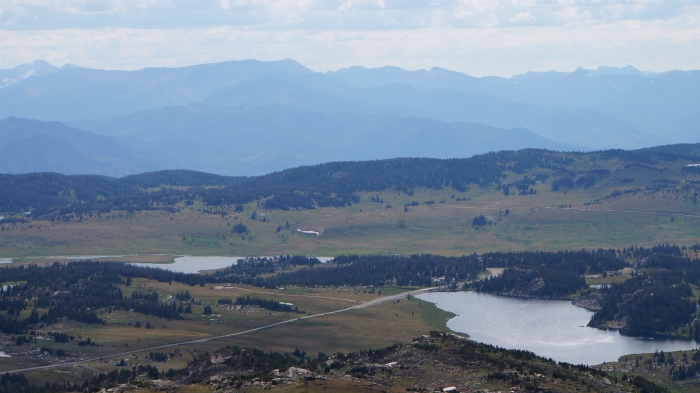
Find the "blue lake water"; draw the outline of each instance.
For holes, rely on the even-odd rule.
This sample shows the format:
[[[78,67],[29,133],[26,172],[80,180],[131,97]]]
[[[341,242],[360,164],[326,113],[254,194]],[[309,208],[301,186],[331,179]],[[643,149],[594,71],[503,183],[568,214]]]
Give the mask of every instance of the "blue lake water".
[[[138,266],[158,268],[183,273],[197,273],[201,271],[221,269],[231,266],[236,263],[238,259],[243,258],[238,256],[177,256],[172,263],[132,263]],[[120,257],[133,256],[135,255],[78,255],[74,256],[62,256],[40,257],[43,259],[52,259],[64,261],[91,260],[114,260],[118,261]],[[0,258],[0,264],[13,262],[12,258]],[[324,263],[332,259],[332,257],[317,257],[320,261]]]
[[[221,269],[232,266],[234,264],[242,257],[228,256],[184,256],[175,258],[173,263],[134,263],[134,265],[139,266],[151,267],[184,273],[196,273],[207,270]]]
[[[174,259],[174,263],[134,263],[134,265],[152,267],[164,269],[176,272],[187,273],[197,273],[201,271],[221,269],[231,266],[237,262],[237,260],[244,257],[228,256],[182,256]],[[324,257],[317,257],[320,261],[324,263],[333,258]]]
[[[674,340],[639,338],[625,336],[616,331],[607,331],[586,327],[593,312],[574,306],[568,301],[525,299],[470,292],[455,292],[443,293],[437,292],[419,295],[418,298],[436,304],[439,308],[458,315],[448,321],[447,325],[451,330],[468,334],[472,340],[511,349],[529,350],[541,356],[571,363],[593,365],[616,360],[623,355],[639,353],[652,353],[657,350],[670,351],[696,349],[699,345],[693,340]]]

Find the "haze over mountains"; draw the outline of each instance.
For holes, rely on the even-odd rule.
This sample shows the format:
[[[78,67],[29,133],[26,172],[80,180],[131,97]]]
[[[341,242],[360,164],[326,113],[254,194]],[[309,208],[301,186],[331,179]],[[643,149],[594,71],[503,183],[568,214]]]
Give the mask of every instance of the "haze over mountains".
[[[110,71],[67,66],[58,68],[41,61],[0,72],[0,119],[0,148],[0,172],[15,173],[53,171],[69,174],[86,173],[120,176],[152,170],[182,168],[231,175],[260,174],[295,166],[342,160],[362,160],[412,156],[443,158],[464,157],[496,150],[530,148],[581,150],[617,148],[629,149],[664,144],[700,141],[700,71],[671,71],[660,74],[646,74],[630,66],[622,68],[606,67],[570,72],[531,72],[509,78],[493,77],[477,78],[444,69],[409,71],[393,67],[371,69],[356,67],[325,73],[314,72],[291,60],[268,62],[246,60],[178,68],[151,68],[135,71]]]

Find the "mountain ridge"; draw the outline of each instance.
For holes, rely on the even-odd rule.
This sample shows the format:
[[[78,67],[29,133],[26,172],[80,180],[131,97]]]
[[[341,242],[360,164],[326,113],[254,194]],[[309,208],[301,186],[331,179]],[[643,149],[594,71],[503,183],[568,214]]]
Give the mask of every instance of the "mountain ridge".
[[[475,77],[437,67],[427,70],[409,71],[394,67],[371,69],[357,67],[326,73],[314,72],[291,59],[267,62],[252,60],[232,61],[175,68],[155,67],[132,71],[112,71],[67,66],[60,69],[39,61],[23,70],[25,78],[0,90],[0,117],[13,116],[47,121],[59,120],[74,128],[112,138],[84,146],[75,137],[58,137],[77,148],[86,158],[98,163],[122,161],[107,174],[128,174],[135,170],[185,167],[219,173],[258,174],[285,168],[337,159],[371,159],[398,156],[462,157],[499,149],[539,148],[593,150],[614,148],[635,149],[664,143],[699,142],[700,71],[677,71],[648,75],[631,67],[588,70],[580,68],[572,72],[530,73],[512,77]],[[411,135],[425,142],[410,142]],[[117,130],[117,124],[131,132]],[[30,154],[30,145],[21,149]]]
[[[26,124],[25,135],[41,135],[41,125],[47,126],[44,134],[51,134],[72,146],[93,163],[84,163],[82,173],[102,174],[123,176],[146,170],[183,168],[229,175],[259,175],[292,167],[342,160],[365,160],[415,156],[420,157],[449,158],[467,157],[496,150],[529,148],[574,149],[569,146],[550,141],[524,128],[505,129],[470,123],[447,123],[425,118],[389,114],[322,113],[290,111],[283,107],[270,106],[265,108],[238,107],[218,108],[200,105],[164,108],[100,121],[69,123],[71,127],[55,122],[43,122],[14,118],[0,120],[0,147],[21,138],[15,129],[14,139],[2,136],[12,133],[1,130]],[[53,170],[50,165],[21,168],[22,158],[13,156],[14,165],[0,164],[0,172],[15,173]],[[27,157],[47,155],[37,146],[36,152],[26,147],[22,150]],[[62,168],[68,168],[73,155],[66,155]],[[65,173],[81,173],[80,169]]]

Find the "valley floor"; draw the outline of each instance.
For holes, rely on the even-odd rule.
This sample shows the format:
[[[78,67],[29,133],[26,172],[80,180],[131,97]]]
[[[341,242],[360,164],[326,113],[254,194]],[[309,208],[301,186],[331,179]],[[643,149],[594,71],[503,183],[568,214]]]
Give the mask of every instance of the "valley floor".
[[[243,213],[224,216],[203,213],[203,205],[181,206],[180,212],[144,211],[134,213],[114,212],[102,215],[84,216],[80,220],[50,222],[38,220],[23,224],[3,224],[0,233],[0,258],[33,259],[43,257],[74,255],[119,256],[119,260],[142,262],[171,261],[171,255],[213,255],[246,256],[297,254],[321,256],[379,253],[401,254],[426,253],[456,255],[494,251],[551,250],[585,248],[621,248],[633,245],[694,244],[700,236],[700,208],[669,193],[636,193],[604,199],[614,189],[573,190],[565,194],[548,192],[547,185],[540,185],[542,192],[536,195],[505,196],[497,190],[476,188],[463,193],[456,193],[451,190],[418,190],[411,196],[393,192],[377,193],[383,203],[370,203],[368,193],[360,203],[345,208],[322,208],[300,211],[258,210],[254,203],[248,205]],[[249,229],[247,233],[237,234],[230,228],[241,222]],[[474,227],[473,218],[483,215],[489,224]],[[300,231],[318,231],[320,235]]]

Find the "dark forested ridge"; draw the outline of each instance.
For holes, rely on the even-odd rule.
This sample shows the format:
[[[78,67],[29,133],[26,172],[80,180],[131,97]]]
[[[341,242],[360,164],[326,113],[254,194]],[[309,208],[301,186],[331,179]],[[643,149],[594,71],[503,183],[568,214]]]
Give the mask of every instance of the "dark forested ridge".
[[[595,313],[589,325],[597,327],[616,327],[627,333],[640,335],[663,334],[681,334],[700,342],[700,324],[697,317],[698,300],[693,294],[693,289],[700,287],[700,259],[674,255],[677,248],[667,246],[658,250],[664,252],[650,255],[645,253],[633,263],[638,270],[634,276],[621,283],[608,286],[600,289],[600,310]]]
[[[392,256],[337,256],[332,264],[314,265],[292,272],[280,271],[275,266],[276,261],[265,258],[257,260],[250,260],[220,271],[215,274],[221,279],[236,283],[240,283],[269,288],[274,288],[285,285],[310,286],[370,286],[375,287],[388,285],[407,286],[421,286],[426,287],[448,283],[454,285],[458,282],[474,278],[483,270],[476,256],[449,257],[425,254],[408,257]],[[275,275],[262,275],[262,273],[269,273],[279,271]]]
[[[236,177],[213,174],[189,170],[166,170],[162,171],[142,173],[137,175],[130,175],[120,178],[118,182],[141,188],[147,188],[160,187],[164,185],[171,186],[187,186],[191,187],[220,186],[235,185],[247,178],[245,177]]]
[[[496,253],[486,254],[482,256],[485,267],[502,267],[506,268],[501,275],[467,285],[468,288],[472,288],[478,291],[532,297],[559,298],[568,296],[588,287],[584,278],[584,274],[597,274],[612,270],[619,270],[628,265],[619,257],[615,250],[600,250],[590,251],[583,250],[579,251],[543,252],[519,253]]]
[[[4,290],[0,290],[0,317],[0,332],[8,334],[23,334],[30,328],[38,325],[55,323],[59,318],[67,318],[85,323],[98,324],[105,322],[96,314],[96,310],[133,310],[145,314],[159,317],[180,319],[177,302],[160,301],[157,293],[143,293],[135,292],[129,297],[124,295],[118,285],[130,285],[132,278],[141,277],[164,282],[177,281],[193,285],[207,282],[207,276],[191,275],[171,272],[164,270],[139,267],[122,263],[85,261],[85,262],[56,263],[42,268],[36,265],[0,268],[0,282],[18,284],[10,285]],[[31,314],[27,317],[21,317],[21,311],[31,308]]]
[[[11,214],[31,211],[34,217],[61,218],[73,214],[102,213],[114,210],[134,211],[159,209],[173,210],[198,198],[211,207],[233,206],[258,200],[265,209],[285,209],[347,206],[360,201],[357,193],[390,190],[411,194],[417,188],[466,190],[470,186],[503,186],[504,190],[514,187],[521,193],[532,194],[530,187],[537,180],[550,179],[553,191],[571,188],[587,188],[612,175],[605,163],[612,160],[632,166],[658,171],[667,163],[680,160],[691,161],[699,159],[698,144],[665,146],[632,151],[614,150],[591,153],[565,153],[532,149],[491,153],[463,159],[400,158],[374,161],[338,162],[295,168],[258,177],[230,177],[183,170],[162,171],[117,178],[90,175],[68,176],[52,173],[38,173],[18,175],[0,175],[0,211]],[[587,159],[604,168],[582,171],[571,168],[580,159]],[[512,184],[502,184],[507,173],[522,175],[522,179]]]
[[[690,285],[687,280],[697,285],[698,281],[696,276],[699,271],[697,269],[688,276],[684,277],[684,271],[654,271],[647,274],[640,274],[625,281],[625,282],[601,289],[603,297],[601,303],[602,309],[594,314],[589,325],[594,327],[603,326],[609,321],[614,320],[622,322],[620,326],[624,331],[633,334],[671,333],[682,327],[687,326],[689,337],[697,337],[693,333],[693,327],[688,325],[697,308],[697,299],[692,298],[693,293]]]

